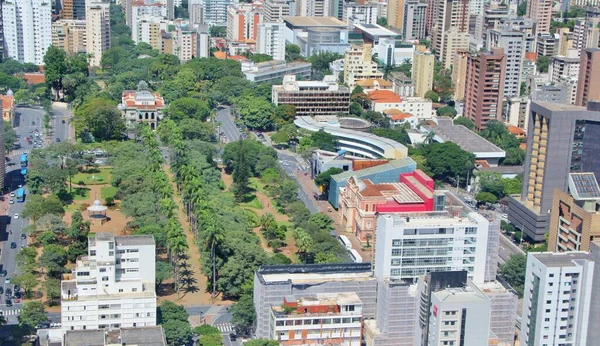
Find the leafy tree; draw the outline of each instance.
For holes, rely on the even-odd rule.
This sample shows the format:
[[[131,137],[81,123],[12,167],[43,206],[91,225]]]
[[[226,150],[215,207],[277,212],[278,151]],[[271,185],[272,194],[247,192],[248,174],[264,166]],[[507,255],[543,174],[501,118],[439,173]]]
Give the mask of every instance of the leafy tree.
[[[237,200],[239,201],[245,197],[249,191],[249,180],[251,173],[248,163],[250,159],[246,145],[246,141],[240,139],[240,147],[238,153],[237,159],[235,162],[235,167],[233,173],[233,184],[234,194]]]
[[[502,179],[501,181],[503,185],[503,191],[504,195],[508,195],[517,194],[521,193],[522,185],[522,183],[521,179],[517,178],[512,178],[514,179]]]
[[[453,120],[454,125],[462,125],[469,129],[469,130],[473,130],[474,128],[474,122],[471,120],[465,117],[461,117],[463,116],[457,118]]]
[[[526,13],[527,8],[527,4],[528,0],[524,0],[518,5],[517,10],[517,15],[520,17],[524,16]]]
[[[213,37],[225,37],[226,35],[226,27],[222,26],[211,26],[209,29],[210,36]]]
[[[102,140],[117,140],[122,139],[125,131],[125,124],[120,112],[113,101],[105,98],[95,98],[86,102],[75,111],[75,115],[72,121],[79,137],[82,137],[89,132],[95,139]]]
[[[539,56],[536,63],[538,70],[540,73],[544,73],[548,72],[549,64],[550,64],[550,60],[548,57],[544,56]]]
[[[411,142],[407,132],[403,127],[397,127],[393,129],[383,128],[372,128],[371,131],[374,134],[378,136],[391,139],[403,144],[410,144]]]
[[[273,60],[273,59],[270,55],[264,54],[251,54],[248,59],[255,63],[259,63]]]
[[[231,315],[231,321],[235,326],[238,332],[243,335],[247,335],[251,331],[256,319],[256,314],[253,301],[252,284],[247,282],[243,287],[245,292],[241,296],[238,302],[231,306],[229,310]]]
[[[444,181],[454,183],[456,178],[466,180],[467,172],[471,170],[475,161],[474,155],[465,151],[456,144],[452,142],[445,142],[443,143],[432,143],[423,148],[427,170],[432,174],[435,179]]]
[[[219,333],[217,334],[200,335],[199,344],[201,346],[219,346],[223,345],[223,338],[222,334]]]
[[[64,76],[67,72],[67,58],[65,52],[61,49],[52,45],[46,52],[44,59],[44,70],[45,78],[46,82],[50,88],[54,89],[57,96],[62,89],[62,80]]]
[[[202,335],[221,334],[221,332],[218,328],[208,325],[205,324],[200,326],[193,328],[193,332],[198,335]]]
[[[495,172],[478,172],[477,175],[479,180],[480,190],[482,192],[488,192],[494,195],[498,199],[504,197],[504,185],[502,181],[502,174]]]
[[[431,100],[433,102],[439,102],[440,96],[436,91],[432,90],[425,92],[424,98]]]
[[[274,340],[258,339],[253,339],[243,344],[246,346],[275,346],[279,345],[278,341]]]
[[[19,267],[23,268],[25,272],[33,272],[36,268],[36,261],[37,253],[34,247],[25,247],[18,252],[16,256],[16,261]]]
[[[256,98],[245,94],[244,96],[240,97],[235,100],[236,109],[240,116],[248,127],[252,129],[266,129],[272,127],[272,117],[274,106],[268,101],[261,98]]]
[[[496,203],[498,199],[497,198],[495,195],[489,192],[479,192],[476,196],[476,201],[477,199],[478,203],[488,203],[492,204]]]
[[[171,103],[165,112],[167,116],[177,122],[181,121],[181,120],[190,118],[199,120],[204,121],[210,116],[211,112],[209,108],[208,103],[199,99],[188,97],[184,97],[176,100]]]
[[[294,44],[286,44],[285,49],[285,53],[286,61],[290,62],[293,61],[297,60],[302,59],[300,47]]]
[[[169,301],[165,301],[158,307],[158,319],[160,324],[170,321],[181,321],[187,323],[189,315],[183,306],[174,303]]]
[[[158,261],[157,260],[155,269],[156,273],[156,285],[157,287],[161,285],[163,281],[167,280],[167,279],[171,278],[172,274],[172,268],[169,263],[162,261]]]
[[[503,165],[522,165],[525,159],[525,151],[518,147],[512,147],[514,148],[510,148],[506,149],[506,156],[504,160],[502,162]]]
[[[29,195],[25,204],[22,214],[23,218],[30,218],[35,223],[43,216],[47,214],[61,215],[64,214],[64,208],[62,204],[57,197],[52,195],[46,198],[39,195]]]
[[[343,169],[335,167],[332,167],[325,171],[320,173],[315,179],[315,183],[316,185],[321,187],[321,189],[325,195],[328,195],[329,189],[330,180],[332,175],[335,175],[343,172]]]
[[[41,255],[39,259],[39,265],[44,268],[46,268],[51,276],[62,273],[67,262],[67,255],[64,249],[60,245],[54,244],[50,244],[45,246]]]
[[[34,327],[39,324],[48,320],[45,309],[42,303],[37,301],[32,301],[30,302],[25,302],[22,308],[21,313],[18,317],[20,327],[24,328],[29,331],[34,330]]]
[[[12,126],[9,121],[4,121],[4,139],[5,151],[7,154],[11,150],[13,143],[15,143],[17,139],[16,132]]]
[[[14,277],[12,280],[13,283],[22,287],[26,298],[31,298],[32,294],[32,290],[40,283],[37,278],[32,272],[26,272]]]
[[[382,16],[382,17],[377,18],[376,24],[381,25],[381,26],[386,27],[388,26],[388,22],[387,17]]]
[[[190,325],[188,321],[175,320],[169,320],[169,321],[162,323],[162,325],[165,335],[168,344],[173,345],[188,345],[192,343],[193,333]]]
[[[330,151],[335,151],[338,143],[336,139],[333,135],[321,130],[311,133],[310,138],[314,146],[320,149]]]
[[[216,123],[212,122],[204,122],[198,119],[183,119],[179,124],[179,129],[184,139],[190,140],[197,139],[205,141],[215,141]]]
[[[308,60],[312,65],[312,69],[315,71],[328,71],[330,65],[333,61],[344,58],[344,56],[338,53],[331,52],[327,51],[323,51],[311,55]]]
[[[58,242],[58,238],[56,234],[50,231],[45,231],[38,236],[36,240],[44,246],[45,246],[49,244],[54,244]]]
[[[436,114],[439,116],[444,116],[454,118],[457,114],[457,112],[455,108],[451,106],[444,106],[442,107],[441,107],[436,110]]]
[[[526,271],[527,259],[525,255],[519,254],[515,254],[510,257],[507,262],[499,266],[499,275],[503,276],[512,287],[516,290],[520,297],[522,297],[524,288],[524,284]]]
[[[296,114],[296,110],[294,106],[282,104],[275,107],[273,111],[273,121],[278,129],[287,124],[291,124],[295,118]]]

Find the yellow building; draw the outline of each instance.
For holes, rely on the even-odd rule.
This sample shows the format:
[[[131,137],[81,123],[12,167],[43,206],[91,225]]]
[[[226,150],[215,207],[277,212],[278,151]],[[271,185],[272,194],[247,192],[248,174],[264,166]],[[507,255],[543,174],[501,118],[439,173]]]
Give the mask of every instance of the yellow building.
[[[454,85],[455,99],[457,101],[463,101],[465,96],[465,91],[467,67],[467,61],[470,54],[467,50],[460,50],[456,52],[454,59],[454,63],[452,71],[452,80]]]
[[[363,45],[353,45],[345,52],[344,63],[344,81],[351,89],[355,87],[358,80],[383,78],[383,74],[377,70],[377,64],[372,61],[372,44],[365,44]]]
[[[405,0],[388,0],[388,6],[387,15],[388,25],[395,28],[402,29],[403,25],[404,17],[404,6]]]
[[[86,20],[59,20],[51,24],[52,40],[52,45],[62,49],[68,54],[86,53],[87,49],[87,45]]]
[[[434,65],[434,55],[423,46],[420,45],[415,47],[412,64],[412,76],[415,86],[415,96],[420,97],[424,97],[427,91],[431,90],[433,85]]]

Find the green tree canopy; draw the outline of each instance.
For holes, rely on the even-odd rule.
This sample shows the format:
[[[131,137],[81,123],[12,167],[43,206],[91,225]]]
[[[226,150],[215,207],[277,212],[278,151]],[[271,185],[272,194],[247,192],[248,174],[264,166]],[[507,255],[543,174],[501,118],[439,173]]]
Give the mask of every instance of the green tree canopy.
[[[402,144],[410,144],[410,139],[405,129],[401,127],[397,127],[393,129],[383,128],[372,128],[371,132],[376,135],[382,137],[391,139],[398,142]]]
[[[259,63],[273,60],[273,59],[270,55],[264,54],[251,54],[248,59],[252,61],[252,62]]]
[[[493,204],[497,202],[498,198],[493,194],[489,192],[479,192],[475,197],[479,204],[480,203],[488,203]]]
[[[105,98],[94,98],[84,103],[75,111],[75,115],[72,121],[75,127],[78,137],[83,137],[86,133],[90,133],[96,140],[117,140],[122,139],[125,131],[125,124],[120,112],[113,101]]]
[[[451,106],[444,106],[442,107],[441,107],[436,110],[436,114],[439,116],[444,116],[454,118],[457,114],[457,112],[455,108]]]
[[[204,121],[210,116],[211,112],[209,108],[208,103],[197,98],[183,97],[185,98],[180,98],[172,102],[168,107],[165,113],[168,117],[176,122],[178,122],[184,119],[195,119],[199,120]]]
[[[471,130],[475,129],[474,128],[474,122],[471,120],[463,116],[457,118],[453,120],[454,125],[462,125]]]
[[[189,315],[188,313],[182,305],[178,305],[169,301],[165,301],[159,306],[158,311],[159,323],[163,324],[162,323],[170,321],[182,321],[187,323]]]
[[[520,297],[522,297],[524,288],[527,260],[526,256],[521,254],[515,254],[510,257],[507,262],[499,266],[499,275],[503,276],[512,287],[516,290]]]
[[[331,177],[333,175],[335,175],[343,172],[342,168],[332,167],[325,171],[320,173],[315,179],[315,183],[317,186],[321,186],[323,193],[328,194]]]
[[[475,160],[474,155],[465,151],[456,144],[452,142],[445,142],[443,143],[433,143],[428,145],[423,148],[423,152],[426,160],[426,167],[435,179],[451,183],[455,183],[455,179],[458,178],[465,182],[468,171],[472,170]]]
[[[434,90],[430,90],[425,93],[424,98],[431,100],[433,102],[439,102],[440,98],[439,94],[435,91]]]
[[[332,135],[322,130],[311,133],[310,138],[314,146],[320,149],[330,151],[336,151],[337,144],[337,139]]]
[[[299,46],[294,44],[286,44],[285,49],[285,53],[286,61],[290,62],[293,61],[298,60],[302,58],[301,54],[301,50]]]
[[[48,320],[44,306],[41,302],[35,301],[25,302],[22,308],[21,313],[18,317],[19,322],[19,326],[28,332],[34,331],[36,325],[37,325]]]

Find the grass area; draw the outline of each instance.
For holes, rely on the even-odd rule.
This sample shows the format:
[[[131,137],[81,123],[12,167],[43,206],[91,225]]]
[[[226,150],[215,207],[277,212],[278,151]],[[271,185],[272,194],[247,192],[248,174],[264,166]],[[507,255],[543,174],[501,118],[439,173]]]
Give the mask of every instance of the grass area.
[[[278,222],[278,225],[281,226],[283,225],[284,226],[288,227],[288,229],[293,229],[293,223],[289,221],[281,221],[283,222]]]
[[[248,218],[249,227],[252,228],[258,227],[259,225],[259,219],[258,215],[255,211],[248,209],[243,209]]]
[[[262,209],[262,205],[258,199],[255,195],[250,195],[245,201],[239,204],[242,207],[258,209]]]
[[[110,171],[112,170],[109,168],[101,168],[99,169],[92,169],[78,173],[72,178],[73,184],[81,184],[82,181],[84,185],[94,185],[109,184],[111,176]]]
[[[90,189],[86,188],[75,188],[74,190],[73,188],[72,196],[74,201],[80,201],[84,200],[89,199],[90,195]]]
[[[118,190],[116,187],[112,186],[108,186],[106,187],[102,187],[101,190],[101,198],[103,199],[110,198],[114,198],[118,191]]]
[[[257,191],[266,195],[269,195],[266,193],[265,186],[259,178],[254,177],[249,179],[249,186],[256,191]]]

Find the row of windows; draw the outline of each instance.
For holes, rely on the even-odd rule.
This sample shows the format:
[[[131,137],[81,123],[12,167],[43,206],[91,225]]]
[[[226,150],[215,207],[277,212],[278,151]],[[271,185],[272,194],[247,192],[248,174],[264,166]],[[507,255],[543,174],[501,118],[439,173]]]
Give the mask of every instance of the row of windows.
[[[276,320],[276,326],[288,326],[297,325],[295,326],[304,325],[315,325],[338,324],[342,324],[355,323],[360,322],[361,318],[359,317],[354,317],[350,318],[336,318],[330,319],[332,318],[318,319],[309,319],[287,320],[283,321],[283,320]]]

